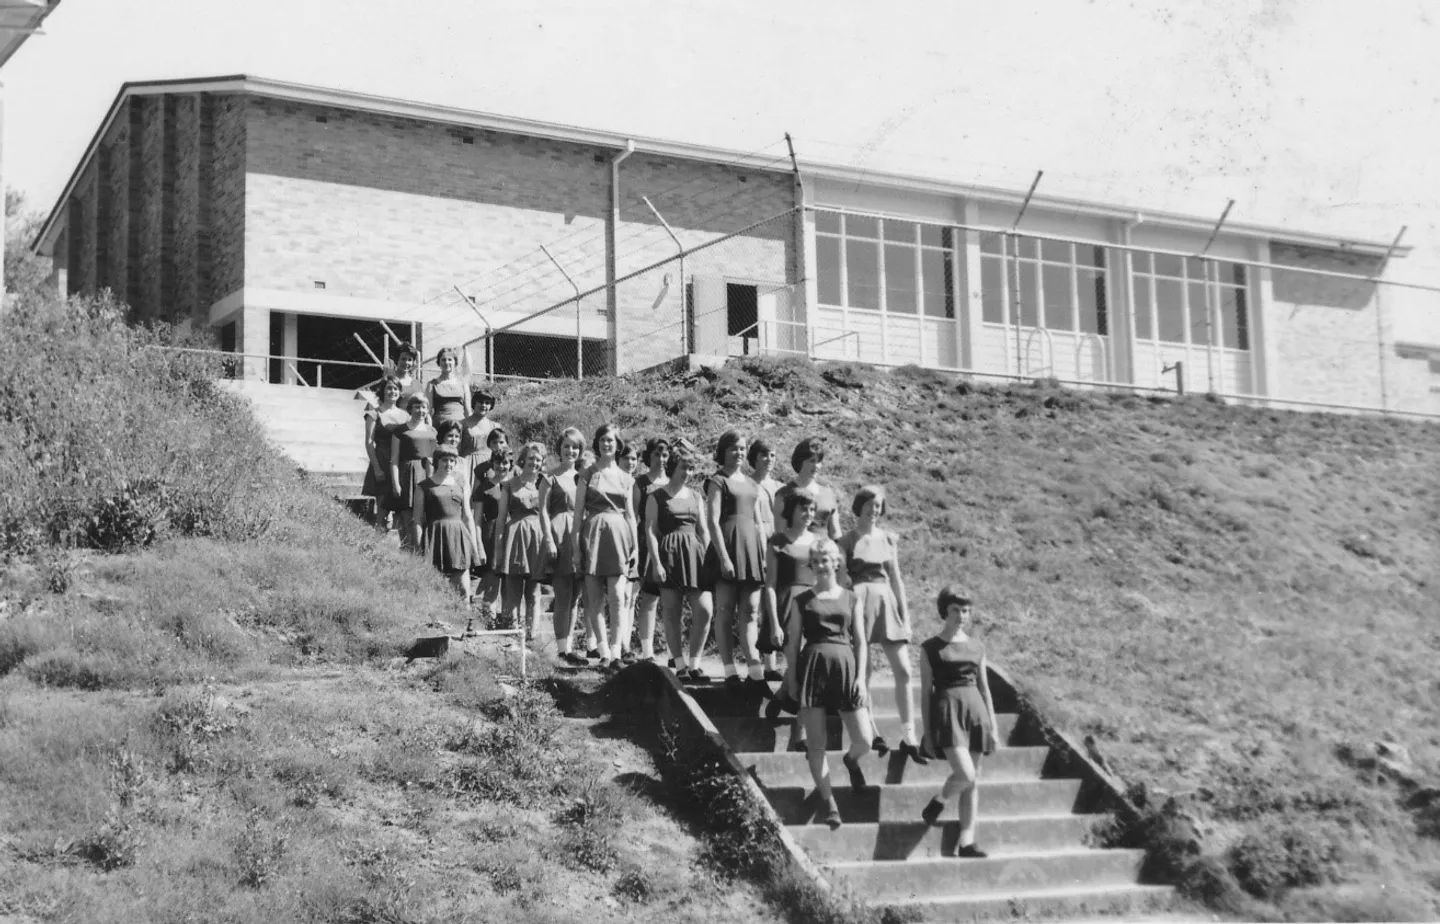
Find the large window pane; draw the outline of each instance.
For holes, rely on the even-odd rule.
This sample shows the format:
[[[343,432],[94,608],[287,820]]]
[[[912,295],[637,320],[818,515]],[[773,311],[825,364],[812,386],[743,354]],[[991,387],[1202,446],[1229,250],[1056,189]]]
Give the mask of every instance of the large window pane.
[[[1019,255],[1023,258],[1032,259],[1037,259],[1039,252],[1039,241],[1034,238],[1017,238]]]
[[[913,314],[917,313],[916,268],[917,249],[913,245],[898,245],[887,243],[885,249],[886,311],[899,314]]]
[[[1136,337],[1140,339],[1150,339],[1154,336],[1151,328],[1152,288],[1151,280],[1147,277],[1136,275],[1134,279],[1134,291],[1135,305],[1133,306]]]
[[[1198,282],[1187,283],[1189,296],[1190,326],[1191,330],[1190,343],[1194,345],[1208,345],[1210,336],[1210,326],[1206,301],[1206,287],[1204,283]]]
[[[1042,240],[1041,245],[1041,251],[1042,259],[1053,262],[1069,263],[1072,259],[1072,245],[1068,243],[1049,240]]]
[[[1183,284],[1179,280],[1163,279],[1155,280],[1155,294],[1159,339],[1166,342],[1184,343],[1186,336],[1183,311]]]
[[[1103,292],[1103,275],[1088,269],[1079,269],[1077,273],[1077,293],[1079,305],[1079,328],[1081,332],[1101,334],[1107,333],[1102,312]]]
[[[816,236],[817,278],[817,296],[820,303],[837,306],[842,305],[841,282],[840,240],[839,239]]]
[[[921,224],[920,229],[920,239],[922,245],[936,247],[950,247],[951,229],[944,226]]]
[[[1019,312],[1023,326],[1038,326],[1039,311],[1038,264],[1022,262],[1019,267],[1021,304]]]
[[[1074,323],[1072,319],[1072,303],[1073,291],[1072,270],[1068,265],[1060,266],[1042,263],[1044,292],[1044,309],[1045,325],[1048,329],[1069,331],[1074,329]]]
[[[1003,311],[1003,270],[1004,264],[1000,258],[992,257],[983,257],[981,261],[981,276],[983,320],[990,323],[1003,323],[1005,319]]]
[[[1205,272],[1204,261],[1195,257],[1189,257],[1185,259],[1186,274],[1188,278],[1192,280],[1202,280],[1208,277]]]
[[[871,241],[846,240],[846,259],[849,307],[878,310],[880,283],[878,259],[878,244]]]
[[[914,243],[916,239],[916,225],[912,222],[905,222],[889,219],[883,221],[884,238],[888,242],[897,242]]]
[[[823,233],[840,234],[840,215],[834,212],[816,211],[814,215],[816,233]]]
[[[952,263],[949,251],[925,249],[921,251],[923,313],[930,317],[953,318],[955,314],[954,308]],[[991,263],[996,261],[985,259],[982,263]]]
[[[845,227],[846,235],[850,237],[861,237],[879,239],[879,220],[874,217],[850,214],[845,214]]]
[[[979,235],[980,239],[980,245],[982,253],[993,254],[1000,255],[1003,251],[1003,236],[997,233],[983,233]]]
[[[1180,256],[1153,254],[1154,264],[1154,271],[1156,275],[1180,278],[1183,274],[1183,260]]]

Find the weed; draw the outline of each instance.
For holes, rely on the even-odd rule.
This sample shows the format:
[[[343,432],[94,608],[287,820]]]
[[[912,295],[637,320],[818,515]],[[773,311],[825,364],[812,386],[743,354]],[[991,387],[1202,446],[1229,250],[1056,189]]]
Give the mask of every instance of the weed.
[[[1337,858],[1334,844],[1327,841],[1311,828],[1291,823],[1270,823],[1259,830],[1246,833],[1228,852],[1229,866],[1239,884],[1249,893],[1261,898],[1274,899],[1290,888],[1320,884],[1333,878]]]
[[[614,869],[619,860],[619,854],[610,831],[612,827],[593,824],[587,824],[570,828],[562,840],[563,855],[573,860],[581,866],[598,873],[607,873]]]
[[[241,885],[257,889],[271,881],[279,874],[289,841],[288,835],[265,822],[260,809],[252,806],[247,812],[244,826],[234,844],[234,855],[240,874],[239,881]]]
[[[647,904],[655,898],[656,888],[650,876],[643,868],[631,867],[619,876],[612,888],[612,894],[621,901],[632,904]]]
[[[129,814],[112,808],[97,828],[73,844],[70,849],[74,855],[106,872],[133,865],[136,855],[144,843]]]

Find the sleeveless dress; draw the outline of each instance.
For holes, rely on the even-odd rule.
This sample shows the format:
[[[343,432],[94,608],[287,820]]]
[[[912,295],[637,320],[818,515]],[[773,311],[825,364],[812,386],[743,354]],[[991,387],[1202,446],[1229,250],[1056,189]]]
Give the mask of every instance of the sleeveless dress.
[[[813,590],[802,591],[795,599],[801,618],[801,630],[804,643],[798,659],[797,675],[799,690],[799,705],[803,707],[817,707],[836,712],[850,712],[858,710],[861,691],[851,640],[853,596],[842,588],[834,599],[819,599]]]
[[[439,484],[430,479],[425,479],[418,488],[423,494],[423,506],[426,523],[422,544],[423,552],[437,569],[443,572],[465,571],[471,567],[474,557],[473,537],[462,516],[466,500],[463,489],[454,482]]]
[[[553,564],[552,577],[567,577],[575,574],[573,559],[573,543],[571,532],[575,507],[576,479],[579,473],[570,473],[569,477],[553,474],[547,500],[547,511],[550,519],[552,534],[557,552]]]
[[[408,422],[395,430],[393,435],[399,440],[399,455],[397,460],[399,472],[399,494],[394,498],[398,510],[411,510],[419,485],[430,477],[432,470],[431,458],[436,447],[436,434],[432,428],[424,424],[412,427]]]
[[[816,507],[809,529],[816,535],[829,536],[829,519],[838,507],[838,498],[834,490],[830,486],[813,482],[809,486],[802,488],[792,481],[775,491],[775,500],[782,503],[785,498],[794,493],[803,493],[815,500]]]
[[[776,602],[775,609],[776,621],[774,625],[767,621],[762,623],[757,648],[762,653],[777,652],[783,650],[785,626],[787,622],[791,603],[798,595],[814,585],[815,576],[809,565],[809,553],[812,543],[809,539],[813,534],[805,533],[801,540],[791,543],[784,532],[773,534],[767,542],[774,551],[776,568],[774,580]]]
[[[734,582],[741,585],[756,585],[764,583],[764,540],[757,517],[758,485],[746,476],[740,476],[738,487],[732,486],[731,479],[717,473],[707,481],[707,492],[720,492],[720,534],[711,542],[723,542],[734,566]],[[714,581],[725,580],[722,576],[719,549],[712,545],[709,554],[710,579]]]
[[[889,531],[877,530],[869,536],[863,538],[854,531],[846,533],[837,543],[843,554],[853,590],[860,602],[869,642],[908,642],[912,636],[908,620],[902,617],[886,569],[886,563],[896,560],[896,540]]]
[[[658,548],[653,558],[666,569],[666,578],[657,586],[685,591],[701,590],[704,586],[704,550],[697,526],[703,514],[699,499],[693,490],[686,490],[682,495],[672,496],[664,486],[649,494],[649,503],[656,505],[657,513],[656,528]]]
[[[946,642],[937,636],[921,642],[920,648],[930,667],[932,682],[929,732],[938,748],[956,747],[988,755],[997,747],[991,729],[991,717],[978,687],[979,667],[985,651],[983,644],[974,640]]]
[[[582,573],[599,577],[626,576],[629,571],[629,562],[635,547],[634,534],[624,514],[633,489],[633,480],[630,475],[609,468],[589,474],[584,499],[585,518],[582,529],[581,543]]]
[[[372,408],[365,411],[364,418],[373,422],[370,444],[383,474],[380,478],[375,476],[373,466],[367,469],[361,492],[362,496],[375,497],[377,512],[395,510],[395,500],[392,494],[389,476],[391,441],[396,430],[408,422],[408,414],[397,407],[382,411]]]
[[[762,480],[756,480],[759,496],[757,503],[762,536],[770,536],[778,530],[774,517],[774,506],[778,490],[783,486],[778,481],[768,476]]]
[[[500,497],[503,481],[492,480],[493,471],[488,463],[482,467],[477,467],[473,479],[471,499],[472,506],[480,508],[476,522],[487,559],[477,570],[482,574],[494,571],[499,573],[496,564],[494,527],[498,519]]]
[[[510,489],[505,530],[496,567],[499,572],[511,576],[538,577],[546,565],[544,550],[545,544],[544,528],[540,511],[540,493],[538,484],[533,483]]]
[[[431,397],[431,406],[432,424],[437,430],[442,423],[463,420],[467,415],[465,404],[465,386],[456,379],[446,381],[432,380],[427,387]]]
[[[663,482],[657,482],[652,479],[650,473],[646,471],[633,478],[642,502],[636,512],[638,528],[637,533],[637,564],[642,593],[657,595],[661,587],[650,578],[651,570],[652,551],[648,547],[648,537],[643,525],[646,521],[645,509],[647,504],[652,503],[656,491]]]

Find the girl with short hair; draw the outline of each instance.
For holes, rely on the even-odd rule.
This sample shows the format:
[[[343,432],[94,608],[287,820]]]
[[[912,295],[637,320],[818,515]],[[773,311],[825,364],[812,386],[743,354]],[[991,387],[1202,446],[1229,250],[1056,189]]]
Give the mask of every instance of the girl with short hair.
[[[672,452],[670,442],[659,436],[647,441],[640,460],[646,469],[635,476],[634,501],[637,518],[643,527],[639,531],[637,552],[638,592],[635,607],[636,631],[640,644],[640,657],[645,660],[655,660],[653,641],[656,617],[660,601],[660,586],[651,576],[650,566],[654,547],[651,543],[647,529],[642,525],[646,523],[649,495],[668,479],[667,464]]]
[[[436,360],[440,374],[425,385],[425,395],[432,409],[433,424],[437,429],[441,424],[451,421],[459,422],[470,416],[470,397],[467,383],[463,381],[458,372],[459,362],[459,353],[454,347],[446,347],[437,354]]]
[[[706,482],[706,507],[711,536],[709,559],[715,606],[715,638],[728,691],[740,695],[748,693],[767,695],[771,692],[763,679],[763,669],[755,646],[758,632],[756,622],[761,592],[765,582],[765,537],[761,532],[761,519],[758,510],[759,488],[740,468],[745,443],[740,433],[730,429],[720,437],[713,456],[720,469]],[[740,680],[734,658],[734,633],[738,625],[742,653],[747,663],[747,681]]]
[[[572,527],[576,570],[585,576],[584,605],[588,623],[596,631],[601,670],[612,671],[619,668],[606,627],[604,611],[607,604],[612,614],[621,614],[636,547],[636,522],[633,503],[633,479],[620,469],[616,456],[621,445],[619,430],[609,423],[596,429],[592,444],[596,459],[594,467],[580,476],[577,486],[577,512]]]
[[[552,604],[552,623],[560,659],[574,665],[586,665],[588,660],[573,651],[573,636],[579,599],[584,579],[577,574],[572,526],[575,512],[578,465],[584,447],[583,434],[572,426],[561,433],[556,448],[559,463],[551,475],[546,507],[556,552],[551,580],[554,593]]]
[[[452,447],[439,447],[432,453],[433,475],[420,483],[414,493],[412,507],[412,518],[421,537],[420,548],[433,565],[447,577],[468,603],[470,596],[470,568],[483,553],[475,544],[475,527],[465,493],[455,473],[459,462],[459,456]]]
[[[698,456],[687,448],[678,448],[668,454],[666,465],[667,482],[657,485],[647,498],[645,527],[651,551],[647,576],[658,588],[665,635],[677,676],[684,681],[701,683],[709,682],[700,662],[711,620],[711,597],[706,587],[704,572],[705,553],[710,539],[701,499],[687,482],[698,465]],[[687,651],[682,622],[682,605],[688,601],[691,612],[691,632]]]
[[[411,549],[419,549],[421,534],[417,531],[413,514],[419,485],[432,475],[432,455],[436,447],[436,433],[426,421],[427,401],[421,394],[408,397],[406,404],[408,420],[391,431],[390,474],[392,495],[398,512],[396,525],[401,537],[402,546]]]
[[[503,576],[502,610],[512,625],[520,626],[520,608],[523,601],[526,638],[533,638],[537,631],[539,581],[546,567],[555,554],[555,547],[548,520],[548,495],[550,484],[542,469],[547,450],[542,443],[528,442],[520,450],[515,473],[503,483],[498,503],[498,515],[495,525],[496,571]]]
[[[778,507],[785,497],[794,492],[808,493],[816,500],[816,509],[810,528],[814,532],[837,541],[841,535],[838,511],[838,497],[833,488],[819,481],[819,474],[826,455],[826,443],[822,438],[810,437],[798,443],[792,453],[791,464],[795,476],[776,492],[774,509],[776,521],[780,520]]]
[[[365,427],[364,445],[369,464],[361,490],[363,496],[374,498],[375,506],[374,524],[377,532],[383,534],[387,532],[394,512],[396,500],[391,488],[390,467],[393,431],[407,423],[409,416],[406,410],[399,405],[403,391],[402,383],[392,376],[385,376],[378,388],[379,404],[368,408],[364,413]]]

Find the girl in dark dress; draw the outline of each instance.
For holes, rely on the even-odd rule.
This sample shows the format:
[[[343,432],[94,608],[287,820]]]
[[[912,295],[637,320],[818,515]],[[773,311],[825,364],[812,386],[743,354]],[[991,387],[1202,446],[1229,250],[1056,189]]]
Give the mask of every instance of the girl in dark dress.
[[[502,485],[511,476],[513,469],[507,434],[503,427],[496,426],[488,433],[487,442],[490,453],[489,461],[477,467],[472,478],[470,495],[473,515],[484,550],[483,563],[478,567],[480,582],[477,593],[481,601],[482,611],[493,615],[501,595],[501,576],[494,566],[496,556],[494,526],[499,517]]]
[[[586,658],[573,652],[573,635],[579,597],[572,530],[576,501],[578,462],[584,449],[582,433],[574,428],[567,428],[561,435],[557,444],[558,467],[550,474],[551,485],[548,492],[547,509],[552,535],[556,548],[551,580],[554,593],[552,605],[552,622],[559,657],[568,663],[582,665],[588,663]]]
[[[638,574],[638,593],[635,607],[637,635],[640,643],[640,657],[645,660],[655,660],[653,640],[661,587],[650,576],[649,567],[654,546],[650,543],[647,529],[642,528],[639,533],[637,564]],[[651,438],[646,444],[640,459],[647,469],[635,476],[634,501],[638,521],[642,524],[647,523],[647,500],[650,494],[667,480],[666,470],[671,448],[669,441],[662,438]]]
[[[792,452],[791,463],[796,476],[775,493],[774,515],[778,523],[780,506],[786,496],[797,491],[810,494],[816,500],[816,509],[810,528],[814,532],[837,541],[841,535],[838,511],[838,496],[832,487],[819,482],[818,475],[825,459],[826,445],[823,439],[812,437],[801,441]]]
[[[451,421],[464,421],[470,414],[470,399],[468,385],[458,374],[459,354],[455,348],[445,348],[440,351],[436,359],[440,372],[439,376],[426,384],[426,396],[432,408],[432,424],[438,428],[441,424]]]
[[[607,604],[612,614],[621,614],[635,552],[637,527],[633,506],[633,478],[618,467],[617,453],[621,445],[619,431],[612,425],[606,424],[597,429],[591,444],[597,458],[594,467],[581,475],[577,487],[577,512],[572,529],[576,570],[585,576],[584,606],[588,625],[596,632],[600,668],[607,671],[618,669],[619,665],[614,659],[620,638],[609,638],[604,613]]]
[[[770,536],[767,542],[767,604],[777,613],[788,615],[791,603],[796,596],[814,585],[815,576],[809,565],[810,552],[817,537],[809,529],[815,505],[813,497],[803,493],[791,493],[782,503],[783,528]],[[782,687],[782,695],[774,698],[766,705],[765,716],[773,722],[778,719],[782,711],[796,712],[799,706],[785,694],[788,684]],[[777,634],[774,644],[782,651],[786,640],[783,627]],[[803,727],[792,745],[797,748],[804,745]],[[781,679],[787,679],[794,669],[794,662],[790,661]]]
[[[700,662],[711,620],[711,599],[703,576],[705,553],[710,537],[700,498],[686,483],[697,465],[697,456],[688,449],[678,448],[668,454],[666,469],[668,481],[655,487],[648,497],[645,527],[652,553],[647,577],[660,589],[660,603],[667,643],[678,677],[691,682],[709,682]],[[682,604],[688,600],[692,618],[688,652],[682,626]]]
[[[856,493],[851,509],[857,518],[857,525],[839,540],[851,586],[860,604],[865,635],[868,641],[882,646],[891,667],[897,707],[902,729],[901,755],[922,764],[929,761],[920,754],[915,727],[909,645],[911,634],[907,600],[898,562],[898,542],[894,533],[880,527],[879,523],[886,511],[886,496],[883,487],[869,484]],[[878,734],[871,745],[882,754],[889,750],[887,743]]]
[[[727,688],[735,694],[745,694],[747,686],[740,678],[734,661],[733,634],[738,620],[742,652],[747,664],[750,689],[756,693],[769,694],[756,646],[758,631],[756,619],[765,578],[764,537],[758,510],[759,488],[740,468],[745,443],[739,433],[732,430],[722,434],[713,456],[721,469],[707,481],[706,507],[712,539],[709,552],[709,566],[714,583],[715,637]]]
[[[978,806],[978,777],[982,756],[992,753],[999,738],[988,682],[984,644],[970,638],[966,631],[972,619],[972,600],[947,587],[938,596],[937,607],[944,622],[938,634],[921,644],[921,700],[927,750],[933,754],[943,753],[952,769],[941,790],[921,812],[925,823],[935,825],[949,800],[959,796],[959,857],[976,858],[987,856],[975,844],[975,829]]]
[[[387,533],[395,508],[395,499],[391,490],[390,465],[391,442],[394,429],[403,426],[408,420],[408,412],[398,405],[402,394],[402,386],[398,379],[388,376],[382,380],[378,389],[380,404],[365,411],[365,449],[369,463],[361,493],[375,499],[375,529],[382,534]]]
[[[548,520],[548,494],[551,482],[541,473],[546,451],[543,444],[531,441],[520,450],[516,473],[502,484],[495,527],[496,569],[504,579],[502,610],[518,627],[522,600],[525,608],[524,623],[528,639],[537,633],[539,579],[556,552]]]
[[[761,521],[761,534],[768,539],[784,526],[784,521],[775,519],[775,501],[778,490],[784,485],[773,477],[775,453],[768,441],[758,437],[748,447],[746,458],[751,470],[750,476],[759,489],[757,508]],[[757,647],[762,659],[763,676],[766,681],[777,681],[783,679],[778,667],[778,654],[783,648],[783,629],[784,611],[773,610],[774,599],[768,594],[762,594]],[[767,557],[767,582],[771,572]]]
[[[468,603],[470,595],[470,568],[483,553],[475,543],[475,528],[465,493],[455,473],[458,463],[458,454],[451,447],[440,447],[433,452],[434,475],[419,484],[413,500],[412,517],[420,532],[422,552],[456,587]]]
[[[788,695],[800,704],[799,719],[806,732],[808,762],[819,798],[825,804],[820,820],[834,829],[843,823],[831,788],[826,750],[827,741],[826,716],[830,710],[840,713],[850,745],[843,759],[853,789],[863,789],[866,783],[858,761],[870,750],[865,735],[871,726],[863,683],[868,649],[860,627],[858,606],[852,594],[836,582],[836,572],[841,563],[839,550],[829,538],[818,538],[810,549],[810,566],[816,578],[814,587],[801,592],[792,600],[787,621],[786,661],[796,666],[786,681]]]
[[[420,483],[430,477],[432,469],[432,455],[436,445],[436,432],[424,421],[427,408],[426,399],[420,395],[410,395],[405,407],[410,416],[407,422],[391,431],[390,472],[392,494],[397,511],[397,529],[400,533],[403,548],[417,549],[420,544],[420,534],[415,527],[413,513],[416,495]]]

